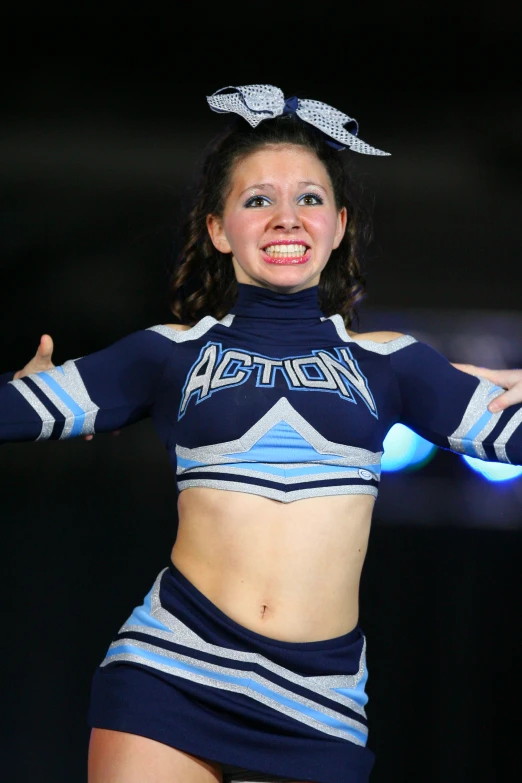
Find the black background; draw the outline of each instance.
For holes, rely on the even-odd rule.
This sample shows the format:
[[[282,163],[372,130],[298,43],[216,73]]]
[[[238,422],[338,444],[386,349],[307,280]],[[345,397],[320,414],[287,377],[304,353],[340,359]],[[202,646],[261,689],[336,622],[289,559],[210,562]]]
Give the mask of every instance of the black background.
[[[283,8],[279,4],[173,7],[163,16],[146,16],[127,6],[124,13],[3,15],[2,22],[2,87],[0,141],[0,250],[3,371],[21,366],[33,355],[42,332],[54,336],[56,364],[98,349],[133,330],[171,320],[165,298],[178,221],[184,212],[203,147],[222,126],[222,117],[209,111],[204,97],[224,85],[272,83],[291,93],[327,102],[359,120],[361,139],[392,154],[391,158],[354,158],[353,164],[374,203],[375,240],[367,268],[369,294],[361,313],[361,330],[386,314],[469,312],[517,314],[520,300],[521,129],[520,12],[516,5],[438,7],[420,13],[412,3],[365,9],[324,3]],[[5,444],[0,455],[2,554],[4,721],[0,778],[7,781],[85,781],[89,682],[113,635],[167,561],[176,531],[175,490],[167,458],[147,421],[116,436],[98,436],[91,442]],[[452,455],[444,455],[437,469],[454,475],[455,498],[426,526],[421,511],[395,512],[392,525],[384,510],[387,478],[376,511],[361,593],[361,623],[368,637],[370,745],[377,753],[374,783],[511,781],[520,776],[521,554],[522,511],[511,525],[472,524],[458,490],[462,470]]]

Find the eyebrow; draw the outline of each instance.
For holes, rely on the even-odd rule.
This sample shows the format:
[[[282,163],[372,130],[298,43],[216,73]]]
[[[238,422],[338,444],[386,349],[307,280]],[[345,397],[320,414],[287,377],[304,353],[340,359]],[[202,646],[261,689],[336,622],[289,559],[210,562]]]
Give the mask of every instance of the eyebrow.
[[[262,190],[267,188],[274,189],[274,186],[270,183],[255,183],[250,185],[242,191],[239,195],[242,196],[248,191],[257,189]],[[297,184],[300,186],[312,186],[320,188],[324,191],[326,190],[324,186],[316,182],[312,181],[299,181]]]
[[[245,193],[250,190],[258,189],[262,190],[266,188],[274,188],[272,187],[274,186],[269,183],[256,183],[250,185],[242,191],[239,195],[241,196]]]
[[[319,183],[312,181],[300,181],[298,184],[301,186],[313,186],[318,187],[324,190],[325,190],[325,187]]]

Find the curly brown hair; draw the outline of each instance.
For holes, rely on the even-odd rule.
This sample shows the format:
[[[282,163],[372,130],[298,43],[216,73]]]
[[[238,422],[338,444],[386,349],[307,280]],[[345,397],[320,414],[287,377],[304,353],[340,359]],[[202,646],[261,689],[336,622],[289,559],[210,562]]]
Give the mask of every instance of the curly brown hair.
[[[346,231],[338,248],[333,250],[326,266],[321,273],[318,291],[319,303],[326,317],[336,313],[341,315],[347,328],[351,325],[357,305],[365,294],[365,281],[362,271],[362,260],[372,237],[370,210],[364,203],[361,190],[339,151],[333,149],[315,129],[296,118],[286,116],[264,121],[254,129],[243,120],[236,119],[230,128],[212,142],[203,161],[200,179],[192,208],[181,230],[180,249],[171,278],[169,299],[172,312],[181,323],[192,325],[207,314],[220,319],[229,312],[237,297],[237,283],[230,255],[219,252],[212,243],[207,229],[206,220],[209,214],[222,217],[235,166],[251,154],[268,145],[292,144],[310,149],[325,166],[331,181],[337,208],[347,207],[348,216]]]

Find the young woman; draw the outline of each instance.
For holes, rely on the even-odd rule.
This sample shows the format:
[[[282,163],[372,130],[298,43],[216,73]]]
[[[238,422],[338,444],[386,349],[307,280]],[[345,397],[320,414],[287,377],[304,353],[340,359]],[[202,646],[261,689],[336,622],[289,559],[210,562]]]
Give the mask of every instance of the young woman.
[[[36,358],[14,376],[5,376],[0,393],[0,431],[3,441],[63,438],[115,430],[150,415],[173,461],[179,493],[179,526],[171,560],[139,607],[126,619],[94,677],[90,713],[89,783],[210,783],[214,781],[296,781],[361,783],[368,780],[374,758],[367,741],[365,639],[358,625],[358,589],[379,482],[383,437],[400,420],[440,446],[486,458],[522,463],[522,406],[505,407],[522,398],[519,372],[491,374],[495,382],[513,387],[510,398],[473,366],[461,373],[434,350],[409,336],[386,332],[359,335],[348,329],[364,287],[360,264],[370,231],[338,147],[379,154],[344,128],[350,118],[313,101],[282,100],[276,89],[257,85],[214,96],[213,108],[240,113],[244,117],[215,142],[205,161],[200,187],[185,229],[185,242],[173,281],[172,310],[180,323],[156,326],[131,334],[105,350],[53,368],[51,337],[43,336]],[[503,398],[496,413],[489,407]]]

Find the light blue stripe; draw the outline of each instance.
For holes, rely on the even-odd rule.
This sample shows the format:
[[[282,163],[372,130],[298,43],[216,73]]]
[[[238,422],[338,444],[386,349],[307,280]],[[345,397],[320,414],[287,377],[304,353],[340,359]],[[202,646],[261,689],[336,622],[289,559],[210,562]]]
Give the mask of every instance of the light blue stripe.
[[[469,440],[473,441],[476,437],[488,423],[494,414],[486,410],[481,417],[471,428],[465,436],[464,435],[465,440]]]
[[[260,438],[248,451],[237,453],[230,453],[225,456],[241,459],[247,458],[257,462],[291,462],[296,463],[320,460],[331,460],[335,454],[321,454],[291,426],[284,421],[280,421]]]
[[[232,468],[245,469],[262,473],[267,473],[283,477],[288,477],[311,475],[324,473],[329,474],[337,472],[343,472],[352,470],[357,472],[360,468],[357,466],[316,465],[291,468],[286,468],[272,465],[265,463],[247,462],[241,463],[225,463],[220,466],[220,472],[225,472],[228,467]],[[210,471],[213,466],[207,466]],[[370,469],[366,465],[365,469]]]
[[[472,441],[462,440],[461,443],[464,455],[465,454],[468,456],[475,457],[481,460],[481,458],[476,449]]]
[[[123,653],[134,654],[144,659],[144,664],[148,660],[166,665],[173,669],[179,669],[196,674],[225,683],[243,686],[255,691],[299,712],[319,722],[347,732],[366,744],[367,739],[366,734],[350,727],[336,719],[300,704],[286,697],[272,691],[248,677],[243,678],[216,672],[209,673],[207,669],[201,668],[135,647],[129,644],[122,644],[109,650],[106,658]]]
[[[124,625],[142,625],[166,631],[171,632],[167,626],[151,616],[151,596],[154,588],[151,589],[145,598],[143,605],[136,607]]]
[[[178,456],[176,458],[178,466],[185,468],[198,467],[203,466],[206,464],[195,460],[192,460]]]
[[[75,418],[69,437],[73,437],[81,434],[85,417],[85,412],[71,396],[46,372],[40,372],[38,375],[72,412]]]
[[[368,701],[368,696],[365,691],[366,684],[368,679],[368,672],[365,666],[363,677],[359,681],[356,688],[332,688],[336,692],[346,696],[356,702],[360,707],[364,708]]]
[[[262,472],[284,477],[288,477],[349,471],[349,470],[358,471],[361,467],[374,473],[376,478],[379,478],[381,473],[381,465],[375,464],[361,466],[317,465],[310,465],[305,463],[302,467],[287,468],[265,462],[237,462],[232,463],[222,462],[218,464],[221,473],[228,467]],[[189,469],[193,467],[205,467],[210,471],[214,470],[214,465],[200,462],[180,457],[177,457],[178,468]],[[265,454],[265,457],[270,456]]]

